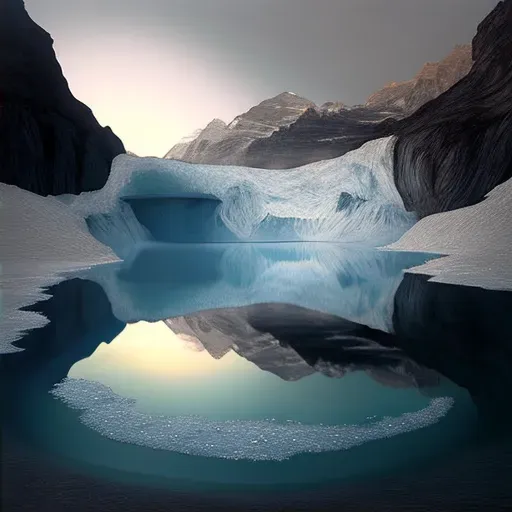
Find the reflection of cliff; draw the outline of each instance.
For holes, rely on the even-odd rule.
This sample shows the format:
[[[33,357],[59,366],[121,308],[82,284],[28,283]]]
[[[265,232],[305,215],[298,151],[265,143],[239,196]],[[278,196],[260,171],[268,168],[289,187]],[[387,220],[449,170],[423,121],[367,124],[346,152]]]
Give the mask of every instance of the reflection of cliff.
[[[504,426],[512,418],[506,407],[512,386],[510,367],[512,356],[509,340],[511,329],[512,294],[429,282],[425,277],[406,274],[396,294],[393,320],[394,334],[387,334],[338,317],[284,304],[257,304],[249,307],[207,311],[165,321],[173,331],[198,339],[213,357],[221,357],[231,349],[265,370],[287,380],[296,380],[315,372],[338,378],[351,371],[362,370],[387,386],[428,388],[439,383],[439,374],[443,375],[470,392],[481,413],[488,418],[497,418]],[[24,375],[41,373],[41,385],[49,388],[64,377],[76,362],[90,356],[100,343],[112,341],[126,325],[115,318],[104,291],[96,284],[84,279],[73,279],[50,288],[51,298],[31,308],[47,316],[50,321],[45,327],[31,331],[23,340],[17,343],[25,351],[0,357],[2,378],[23,382]]]
[[[69,193],[77,193],[101,188],[107,180],[113,158],[124,151],[123,144],[108,127],[103,129],[97,122],[90,109],[74,98],[70,91],[52,47],[53,42],[49,34],[33,22],[25,10],[22,0],[2,0],[0,9],[0,181],[18,186],[42,195]]]
[[[246,307],[207,311],[164,321],[176,334],[195,337],[213,357],[221,358],[231,349],[263,370],[273,373],[283,379],[293,381],[318,372],[339,379],[349,372],[363,370],[383,384],[395,387],[416,387],[435,386],[439,381],[437,374],[417,365],[398,349],[384,347],[372,339],[387,339],[385,334],[334,316],[285,304],[259,304]]]
[[[427,258],[421,254],[345,249],[329,244],[200,244],[148,245],[134,257],[119,267],[96,267],[84,273],[84,277],[100,284],[110,300],[115,316],[127,324],[142,320],[151,321],[188,315],[213,309],[232,308],[264,303],[285,303],[333,315],[389,333],[392,326],[393,298],[403,276],[403,270],[425,262]]]
[[[489,411],[499,416],[504,423],[511,415],[504,404],[508,403],[512,384],[510,368],[512,357],[512,348],[510,344],[510,334],[512,330],[512,294],[508,292],[491,291],[470,287],[464,287],[428,282],[428,277],[406,274],[396,294],[393,321],[395,335],[393,342],[418,363],[434,369],[470,392],[481,411]]]

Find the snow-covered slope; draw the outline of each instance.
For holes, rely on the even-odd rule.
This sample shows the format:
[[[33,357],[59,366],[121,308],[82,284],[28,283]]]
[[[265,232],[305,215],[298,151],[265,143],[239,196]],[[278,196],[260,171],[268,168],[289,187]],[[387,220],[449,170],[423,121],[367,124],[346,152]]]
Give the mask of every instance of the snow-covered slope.
[[[67,205],[53,197],[43,197],[13,186],[0,184],[0,291],[1,295],[0,340],[0,353],[16,350],[9,344],[20,338],[25,330],[45,325],[48,320],[37,314],[19,309],[45,299],[44,288],[63,279],[58,273],[89,267],[96,264],[111,262],[117,259],[110,249],[99,242],[89,234],[84,218],[72,213]]]
[[[449,256],[434,260],[410,271],[434,276],[432,281],[483,287],[493,289],[512,289],[512,180],[509,180],[491,191],[483,202],[472,206],[448,212],[432,215],[421,220],[397,242],[389,246],[390,249],[412,251],[433,252]]]

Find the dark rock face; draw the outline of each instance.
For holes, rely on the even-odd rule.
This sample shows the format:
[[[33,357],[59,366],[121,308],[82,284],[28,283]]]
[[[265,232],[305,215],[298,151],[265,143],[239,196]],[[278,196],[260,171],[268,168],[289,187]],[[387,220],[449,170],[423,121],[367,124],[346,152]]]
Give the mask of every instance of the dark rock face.
[[[510,370],[512,351],[509,341],[512,319],[509,312],[512,305],[512,293],[486,290],[474,287],[465,287],[429,282],[429,277],[406,273],[395,296],[395,306],[393,320],[395,335],[392,343],[401,349],[419,364],[434,369],[470,392],[480,411],[490,419],[498,417],[502,425],[510,425],[511,412],[502,405],[508,401],[512,387],[512,376]]]
[[[493,188],[512,176],[512,0],[506,0],[498,5],[479,26],[473,42],[473,66],[469,74],[445,93],[425,105],[410,117],[398,123],[396,127],[397,140],[394,157],[394,168],[395,182],[407,208],[423,216],[467,206],[478,202]]]
[[[0,181],[20,187],[42,195],[82,192],[101,188],[107,180],[113,158],[125,151],[122,143],[109,128],[101,128],[90,109],[73,97],[55,55],[51,36],[30,19],[22,0],[1,0],[0,10]]]
[[[371,140],[392,134],[395,123],[393,117],[397,113],[381,112],[365,108],[353,108],[330,112],[326,111],[320,112],[314,109],[309,109],[294,123],[275,132],[269,137],[254,141],[247,149],[243,164],[251,167],[275,169],[284,168],[291,168],[326,159],[334,158],[356,149]]]

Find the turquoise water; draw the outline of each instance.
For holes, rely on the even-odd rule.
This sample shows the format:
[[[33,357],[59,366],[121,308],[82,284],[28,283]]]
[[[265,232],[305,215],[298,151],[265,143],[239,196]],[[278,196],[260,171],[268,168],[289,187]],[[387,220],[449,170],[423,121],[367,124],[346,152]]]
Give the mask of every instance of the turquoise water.
[[[376,477],[402,471],[409,471],[440,458],[466,444],[473,435],[476,418],[474,406],[466,392],[443,378],[437,387],[421,390],[415,388],[399,389],[383,386],[362,370],[335,379],[317,373],[291,383],[262,370],[232,352],[218,360],[188,347],[170,335],[169,342],[174,348],[162,351],[157,345],[154,356],[165,362],[171,357],[180,357],[179,365],[163,373],[144,365],[152,360],[133,352],[133,342],[121,334],[108,345],[101,345],[93,355],[76,363],[68,375],[77,382],[108,385],[116,396],[133,400],[128,408],[116,409],[116,402],[112,402],[111,417],[105,428],[97,423],[107,416],[88,402],[89,410],[77,410],[58,398],[41,391],[44,371],[25,384],[23,403],[23,426],[25,433],[38,448],[67,460],[70,467],[108,478],[138,484],[164,486],[181,490],[229,490],[235,492],[248,488],[282,490],[287,487],[329,485],[336,481]],[[382,436],[341,451],[327,445],[325,451],[318,453],[297,452],[278,460],[227,459],[213,455],[208,447],[201,447],[198,454],[187,454],[187,432],[181,435],[181,444],[173,449],[153,449],[149,430],[135,437],[123,438],[133,427],[132,407],[150,423],[162,417],[171,421],[192,415],[200,420],[192,426],[207,429],[234,421],[239,427],[233,429],[233,435],[243,438],[244,422],[273,419],[272,426],[298,422],[311,430],[300,433],[302,441],[316,438],[320,425],[341,428],[362,428],[391,420],[395,423],[404,414],[425,411],[435,396],[454,398],[453,406],[433,424],[387,438]],[[194,369],[190,372],[184,371],[185,360]],[[138,339],[141,349],[151,340]],[[130,358],[123,358],[125,348],[130,348]],[[83,420],[87,413],[92,414],[92,423]],[[87,386],[79,388],[81,401]]]
[[[183,490],[278,490],[320,486],[410,471],[436,461],[467,444],[475,435],[476,411],[468,392],[438,374],[435,379],[401,353],[380,346],[374,339],[391,335],[394,297],[403,277],[403,269],[424,262],[428,256],[345,249],[331,244],[246,244],[242,247],[229,244],[191,245],[160,245],[146,247],[127,263],[98,268],[80,275],[71,286],[65,282],[51,290],[59,306],[44,312],[52,320],[48,327],[32,334],[33,346],[11,368],[6,386],[10,420],[24,440],[72,468],[105,478]],[[183,334],[163,321],[181,314],[196,314],[213,306],[231,308],[219,332],[198,316],[199,335]],[[271,318],[264,303],[289,304],[309,310],[278,309]],[[240,306],[258,305],[249,316],[237,316]],[[49,358],[39,349],[46,345],[56,352]],[[271,336],[277,320],[282,330]],[[261,333],[252,325],[264,321]]]

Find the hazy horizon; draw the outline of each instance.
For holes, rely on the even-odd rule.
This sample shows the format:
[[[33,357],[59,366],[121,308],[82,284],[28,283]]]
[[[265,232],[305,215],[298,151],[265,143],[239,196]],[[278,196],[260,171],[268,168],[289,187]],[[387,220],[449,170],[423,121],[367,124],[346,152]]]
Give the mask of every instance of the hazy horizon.
[[[227,122],[265,99],[286,91],[294,92],[320,105],[327,101],[340,101],[349,105],[364,103],[368,96],[390,82],[412,79],[425,62],[442,60],[457,44],[471,43],[478,24],[499,0],[432,0],[428,2],[412,2],[408,0],[388,0],[385,4],[377,0],[193,0],[66,0],[24,0],[32,18],[53,36],[57,56],[74,95],[91,108],[101,124],[110,126],[123,141],[127,149],[141,156],[162,156],[178,141],[218,117]]]

